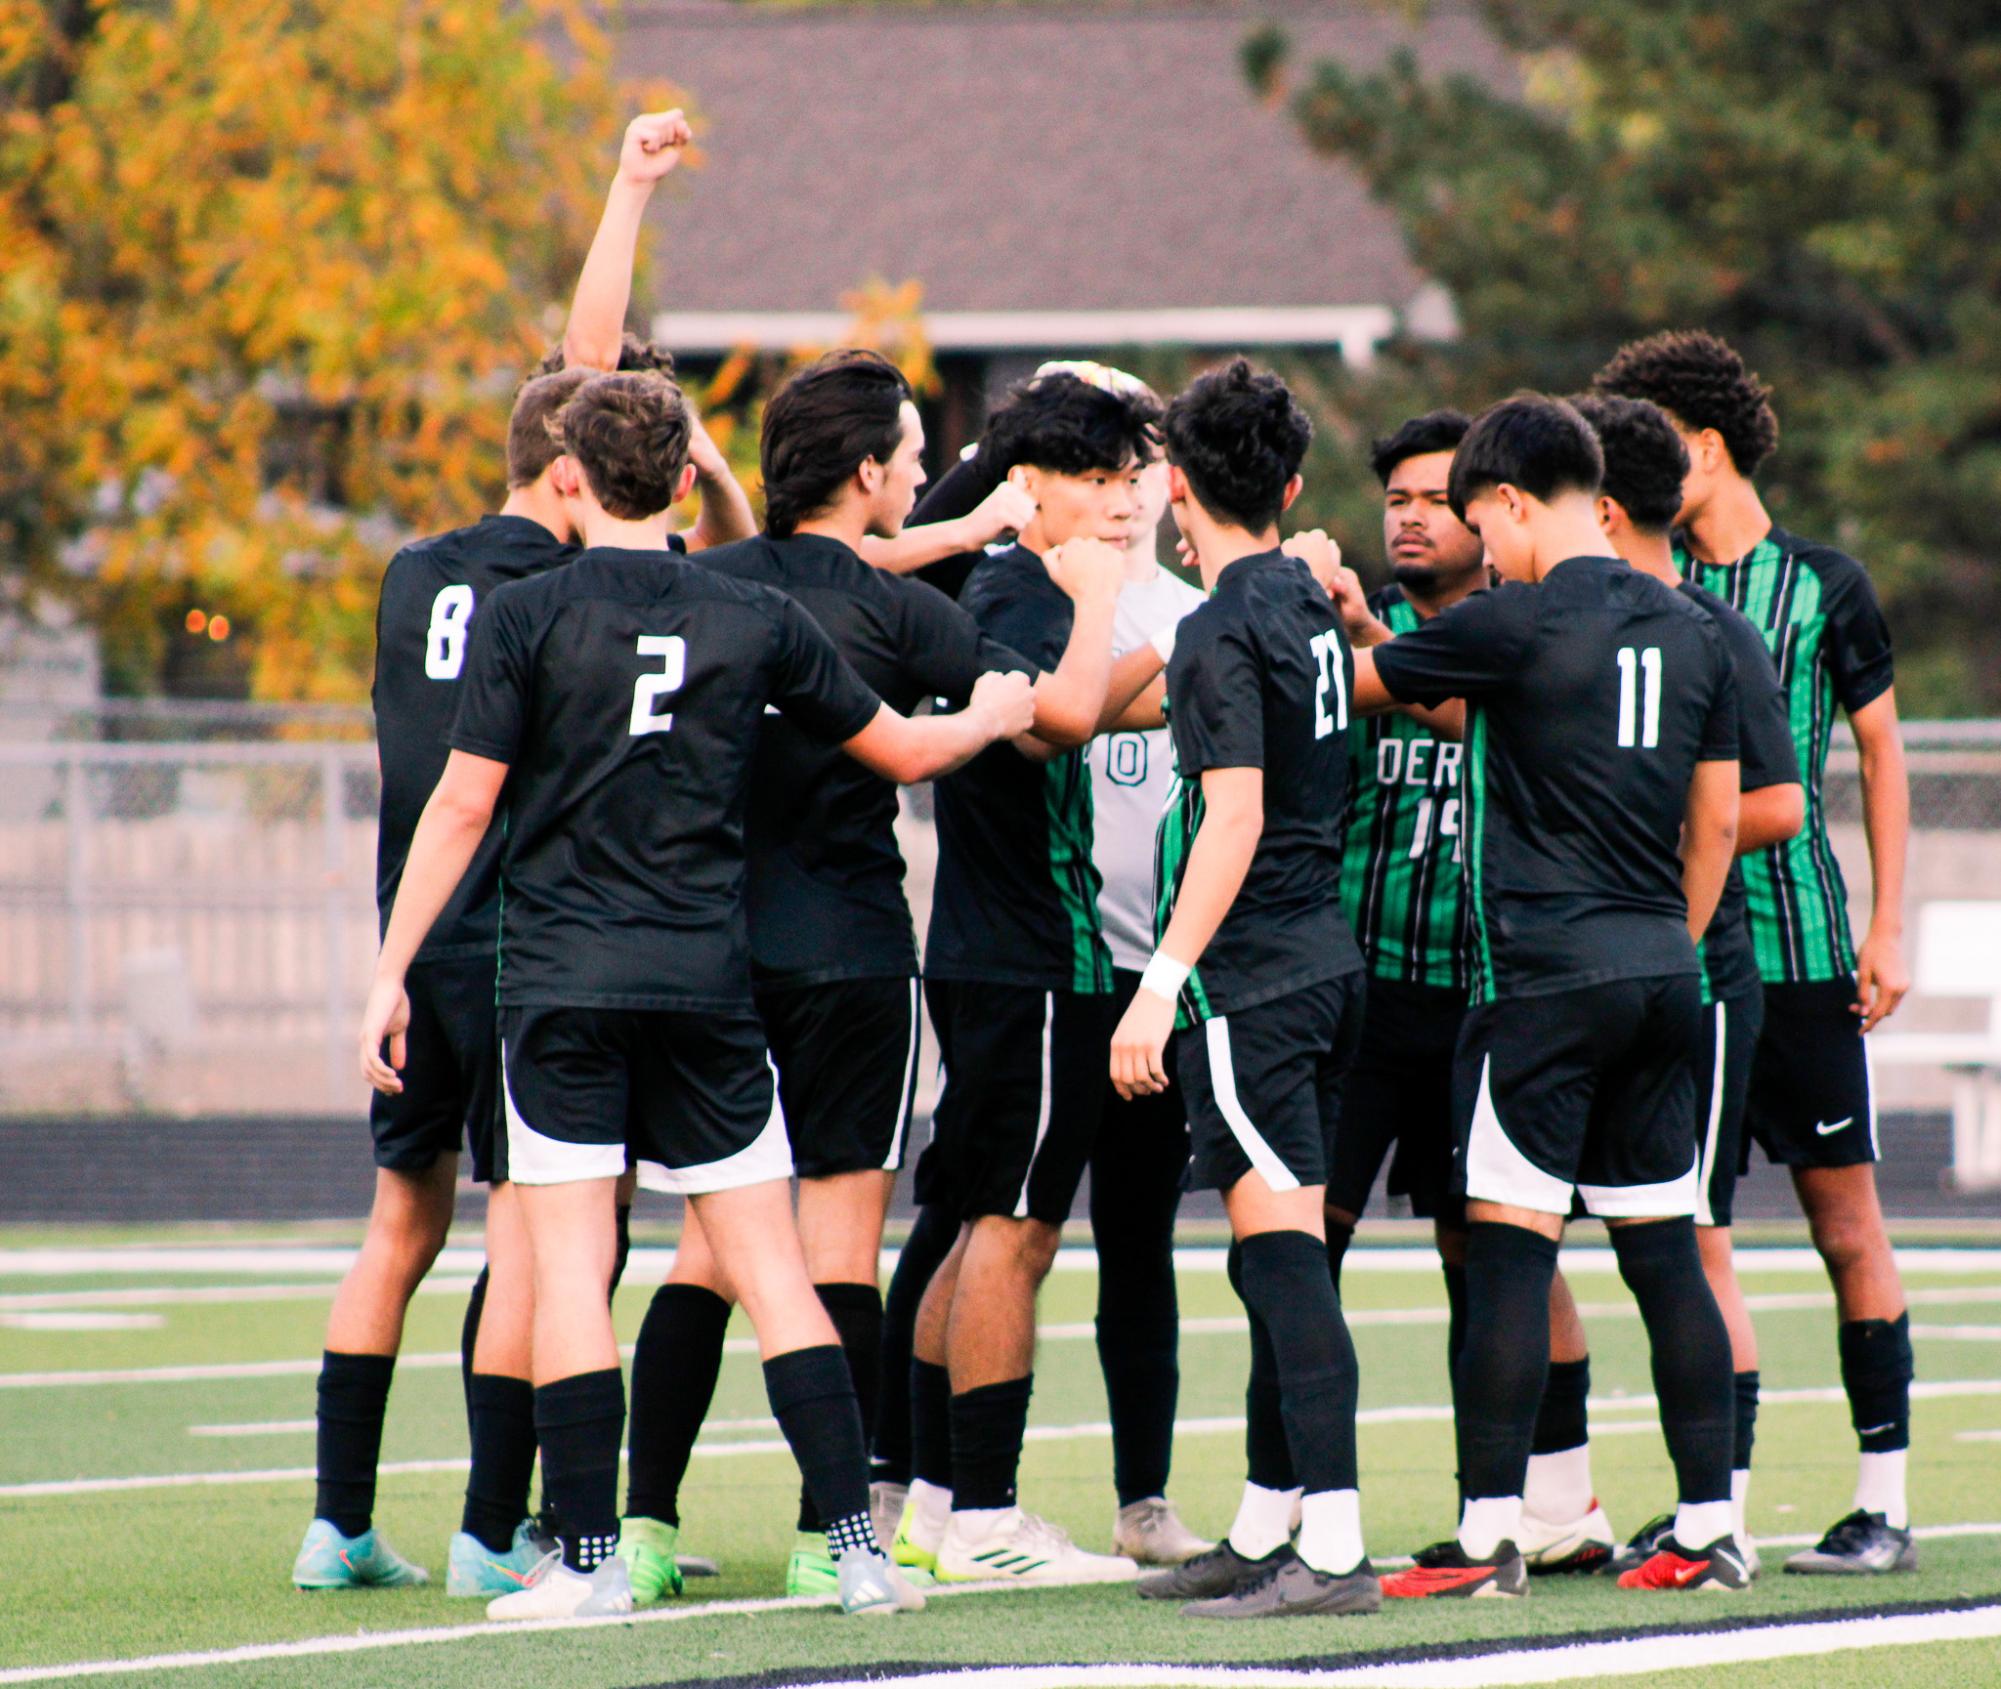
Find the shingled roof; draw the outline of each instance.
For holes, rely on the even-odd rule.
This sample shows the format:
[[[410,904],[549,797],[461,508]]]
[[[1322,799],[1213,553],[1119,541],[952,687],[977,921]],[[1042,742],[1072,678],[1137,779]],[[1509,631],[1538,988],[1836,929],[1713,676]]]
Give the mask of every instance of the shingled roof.
[[[706,0],[658,0],[625,11],[618,56],[624,74],[665,77],[686,90],[702,121],[706,168],[677,176],[674,195],[658,209],[660,333],[677,345],[784,344],[838,332],[840,295],[871,279],[922,282],[927,323],[938,345],[992,348],[1160,340],[1335,342],[1363,356],[1425,292],[1393,221],[1349,167],[1311,153],[1284,112],[1258,100],[1239,67],[1242,41],[1267,19],[1289,34],[1295,74],[1320,55],[1368,69],[1410,44],[1428,69],[1509,81],[1504,53],[1465,10],[1441,6],[1416,30],[1364,0],[1010,6],[749,8]]]

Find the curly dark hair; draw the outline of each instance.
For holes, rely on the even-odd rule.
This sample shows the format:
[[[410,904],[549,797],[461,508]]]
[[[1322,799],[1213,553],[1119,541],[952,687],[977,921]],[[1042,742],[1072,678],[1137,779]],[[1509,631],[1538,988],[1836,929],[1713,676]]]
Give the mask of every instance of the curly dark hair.
[[[1408,458],[1456,449],[1471,425],[1470,417],[1457,409],[1441,408],[1407,420],[1393,432],[1372,442],[1370,460],[1372,471],[1385,486],[1396,467]]]
[[[518,488],[532,484],[562,451],[549,426],[552,419],[594,374],[588,370],[565,370],[533,377],[518,391],[510,418],[506,447],[508,487]]]
[[[1018,464],[1066,475],[1119,470],[1135,460],[1144,464],[1159,448],[1160,403],[1145,391],[1117,392],[1092,384],[1067,371],[1034,377],[1013,387],[989,420],[979,448],[978,462],[993,484],[1001,481]]]
[[[1454,512],[1464,522],[1470,500],[1503,483],[1545,502],[1561,492],[1578,491],[1594,496],[1600,489],[1605,464],[1597,436],[1576,409],[1564,400],[1537,393],[1520,393],[1489,407],[1477,417],[1455,451],[1446,493]]]
[[[680,389],[663,375],[648,371],[597,375],[586,381],[548,424],[552,434],[579,467],[594,494],[609,516],[638,521],[666,510],[672,503],[687,460],[692,418]]]
[[[1168,459],[1186,475],[1193,497],[1215,518],[1260,534],[1276,523],[1284,507],[1285,489],[1302,464],[1313,434],[1313,425],[1282,379],[1239,358],[1198,377],[1168,406],[1164,426]]]
[[[776,538],[791,535],[800,521],[826,510],[863,463],[872,459],[886,466],[902,441],[902,405],[913,397],[910,384],[893,363],[872,350],[850,349],[830,353],[791,377],[769,403],[763,416],[760,458],[766,505],[766,531]]]
[[[1622,346],[1593,380],[1594,391],[1653,402],[1690,430],[1716,429],[1739,473],[1748,477],[1777,447],[1780,432],[1769,389],[1726,341],[1704,330],[1668,331]]]
[[[1683,485],[1691,464],[1687,451],[1669,416],[1651,401],[1601,394],[1578,397],[1572,402],[1599,438],[1605,463],[1601,492],[1618,502],[1636,528],[1649,533],[1663,533],[1672,527],[1681,505]]]
[[[650,371],[672,378],[675,372],[674,354],[658,342],[643,339],[627,329],[622,335],[621,351],[617,369],[619,373]],[[534,375],[545,375],[562,371],[567,367],[563,349],[560,343],[542,358],[534,370]]]

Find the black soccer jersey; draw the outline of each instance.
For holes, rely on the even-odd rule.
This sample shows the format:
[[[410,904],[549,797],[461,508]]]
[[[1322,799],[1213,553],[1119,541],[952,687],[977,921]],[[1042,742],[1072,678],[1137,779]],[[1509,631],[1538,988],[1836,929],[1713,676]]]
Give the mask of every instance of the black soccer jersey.
[[[1110,955],[1102,935],[1098,903],[1101,881],[1092,860],[1093,818],[1091,777],[1083,750],[1068,750],[1038,764],[1003,742],[988,749],[935,787],[939,857],[924,965],[926,977],[1016,984],[1040,989],[1102,994],[1112,990]],[[1074,608],[1036,554],[1017,544],[987,557],[973,570],[959,601],[986,634],[1046,671],[1058,665],[1074,625]]]
[[[1740,786],[1746,792],[1800,781],[1790,730],[1786,697],[1760,633],[1744,616],[1704,589],[1684,579],[1678,590],[1710,615],[1722,635],[1733,664],[1738,694]],[[1745,883],[1740,862],[1733,861],[1716,911],[1699,947],[1705,1003],[1737,997],[1756,986],[1760,979],[1747,916]]]
[[[1333,606],[1303,562],[1275,550],[1242,558],[1222,569],[1210,600],[1181,621],[1168,671],[1168,717],[1175,750],[1176,784],[1159,829],[1157,937],[1165,933],[1203,812],[1201,775],[1211,769],[1256,768],[1263,770],[1263,830],[1241,888],[1180,996],[1182,1025],[1232,1013],[1361,969],[1362,957],[1338,898],[1342,835],[1349,785],[1346,733],[1353,676],[1353,655]]]
[[[1543,995],[1618,979],[1696,973],[1681,882],[1679,839],[1695,763],[1738,758],[1736,683],[1728,651],[1714,623],[1687,598],[1614,558],[1577,557],[1559,564],[1536,586],[1509,584],[1471,596],[1418,629],[1375,648],[1376,671],[1391,695],[1405,702],[1467,701],[1465,830],[1474,948],[1473,1000]]]
[[[894,787],[790,720],[767,716],[752,769],[746,836],[749,867],[747,894],[754,977],[760,986],[788,987],[916,972],[915,942],[903,888],[904,864],[892,831],[898,806]],[[701,566],[778,588],[806,609],[868,686],[904,715],[931,696],[962,704],[981,673],[992,670],[1036,671],[1033,664],[985,636],[971,616],[930,586],[874,570],[836,538],[801,535],[777,540],[762,536],[700,553]]]
[[[541,524],[526,517],[495,514],[466,527],[415,542],[397,552],[384,575],[379,599],[373,696],[381,773],[377,861],[378,909],[385,930],[418,820],[443,771],[472,617],[493,588],[555,568],[576,553]],[[490,832],[418,954],[422,962],[493,953],[498,932],[498,827]]]
[[[743,900],[745,802],[753,755],[768,703],[826,743],[845,741],[867,725],[881,705],[804,610],[782,594],[659,552],[586,550],[564,569],[496,591],[475,626],[451,746],[510,765],[503,804],[500,1002],[506,1006],[584,1006],[643,1009],[739,1008],[752,988]]]

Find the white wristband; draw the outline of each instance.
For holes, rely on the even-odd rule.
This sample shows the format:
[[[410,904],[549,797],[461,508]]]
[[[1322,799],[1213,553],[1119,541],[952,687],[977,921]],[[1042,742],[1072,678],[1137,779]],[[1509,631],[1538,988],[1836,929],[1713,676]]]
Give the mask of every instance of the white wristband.
[[[1149,642],[1161,658],[1163,667],[1170,663],[1175,646],[1178,621],[1169,623],[1152,635]]]
[[[1190,965],[1179,962],[1162,950],[1157,950],[1148,961],[1139,981],[1140,989],[1149,991],[1171,1002],[1176,1000],[1192,969]]]

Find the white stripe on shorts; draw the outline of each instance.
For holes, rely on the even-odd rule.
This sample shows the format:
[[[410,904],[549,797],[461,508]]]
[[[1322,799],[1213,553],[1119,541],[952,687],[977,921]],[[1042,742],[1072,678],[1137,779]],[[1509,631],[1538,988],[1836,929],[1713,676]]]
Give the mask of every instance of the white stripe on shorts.
[[[1237,1094],[1227,1016],[1218,1016],[1205,1021],[1204,1029],[1210,1081],[1219,1108],[1236,1142],[1274,1193],[1299,1189],[1300,1182],[1250,1120]]]
[[[1045,1014],[1042,1032],[1040,1098],[1035,1139],[1012,1217],[1027,1218],[1029,1211],[1029,1188],[1036,1160],[1048,1132],[1053,1102],[1053,1022],[1055,998],[1053,992],[1045,994]]]
[[[777,1075],[767,1052],[766,1062],[772,1078],[773,1102],[767,1122],[757,1137],[745,1148],[712,1162],[672,1169],[657,1161],[637,1161],[638,1185],[652,1191],[683,1195],[704,1194],[790,1178],[793,1172],[791,1149],[777,1095]]]
[[[623,1141],[610,1144],[576,1144],[542,1134],[526,1121],[515,1102],[509,1078],[505,1040],[501,1044],[501,1071],[507,1140],[508,1181],[531,1186],[553,1185],[602,1178],[616,1178],[626,1170],[626,1148]]]
[[[1467,1198],[1568,1216],[1572,1206],[1572,1184],[1535,1166],[1513,1143],[1499,1119],[1491,1094],[1491,1055],[1484,1057],[1466,1153]]]
[[[1881,1160],[1878,1127],[1877,1090],[1874,1074],[1872,1048],[1869,1035],[1864,1035],[1861,1040],[1863,1049],[1865,1082],[1867,1093],[1867,1116],[1869,1128],[1872,1160]]]
[[[1714,1056],[1708,1116],[1704,1143],[1698,1159],[1698,1188],[1696,1196],[1695,1220],[1698,1225],[1709,1227],[1716,1225],[1711,1202],[1711,1183],[1714,1175],[1725,1092],[1727,1015],[1725,1003],[1720,1000],[1713,1005],[1714,1022]]]
[[[895,1172],[901,1168],[905,1135],[914,1110],[917,1067],[921,1037],[920,982],[915,978],[910,980],[911,1014],[910,1040],[902,1082],[899,1090],[898,1113],[891,1145],[883,1166],[885,1171]]]

